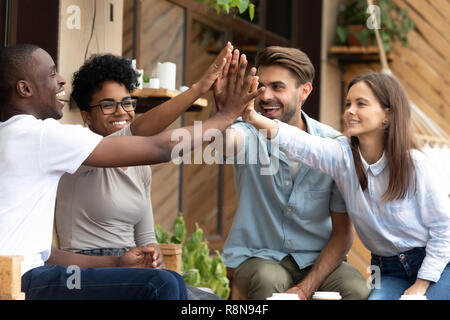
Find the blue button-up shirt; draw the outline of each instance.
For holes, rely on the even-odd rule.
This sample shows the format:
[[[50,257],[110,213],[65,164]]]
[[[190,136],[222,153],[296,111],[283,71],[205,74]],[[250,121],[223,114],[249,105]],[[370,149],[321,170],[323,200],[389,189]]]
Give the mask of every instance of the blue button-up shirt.
[[[418,278],[436,282],[450,259],[450,202],[444,189],[425,154],[417,150],[412,150],[411,154],[414,162],[417,178],[416,193],[411,185],[408,194],[404,200],[386,201],[381,201],[389,182],[389,168],[385,154],[374,164],[369,165],[359,153],[368,181],[367,189],[363,191],[359,183],[350,146],[348,140],[325,139],[308,135],[298,128],[278,122],[279,128],[277,136],[273,139],[273,143],[291,157],[309,166],[319,169],[334,178],[346,201],[349,215],[362,242],[372,253],[382,256],[392,256],[417,247],[426,247],[426,255],[418,273]]]
[[[240,133],[244,139],[244,144],[239,154],[243,158],[238,156],[234,162],[236,188],[239,198],[239,203],[232,227],[224,247],[223,260],[227,266],[235,268],[244,261],[252,257],[258,257],[275,261],[279,261],[290,253],[301,269],[313,264],[330,237],[332,228],[331,223],[330,210],[337,212],[346,212],[345,203],[337,187],[331,178],[317,170],[311,169],[305,166],[300,167],[296,176],[293,181],[287,157],[277,149],[259,132],[252,126],[242,121],[238,121],[231,126]],[[306,123],[308,134],[324,137],[335,137],[341,135],[337,131],[308,117],[304,112],[302,117]]]

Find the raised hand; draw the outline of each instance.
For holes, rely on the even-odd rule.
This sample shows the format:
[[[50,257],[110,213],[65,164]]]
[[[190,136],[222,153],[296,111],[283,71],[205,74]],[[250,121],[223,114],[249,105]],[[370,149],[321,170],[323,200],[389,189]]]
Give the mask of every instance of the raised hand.
[[[255,99],[252,99],[247,105],[247,106],[243,112],[242,115],[243,120],[247,122],[250,122],[252,118],[256,116],[257,114],[254,108]],[[253,77],[250,89],[250,92],[255,92],[253,91],[257,90],[259,84],[258,81],[258,77],[256,76],[254,77]]]
[[[227,78],[228,80],[228,74],[232,60],[235,65],[239,57],[239,51],[235,50],[233,54],[228,56],[226,63],[224,67],[220,76],[216,80],[213,86],[213,91],[215,103],[212,108],[211,115],[212,117],[216,113],[221,106],[223,106],[226,100],[226,88],[228,83]]]
[[[210,66],[206,72],[198,82],[193,85],[197,87],[201,94],[204,94],[209,91],[217,79],[222,76],[224,68],[227,62],[227,61],[231,60],[231,53],[233,49],[232,45],[229,41],[225,47],[224,47],[215,60]]]
[[[216,82],[214,86],[214,92],[216,100],[216,104],[217,112],[235,118],[241,115],[249,102],[261,94],[264,90],[264,88],[257,89],[257,84],[255,88],[255,80],[257,83],[257,77],[255,79],[256,69],[252,68],[246,78],[245,75],[246,68],[248,63],[245,55],[239,56],[239,51],[235,50],[231,59],[224,68],[224,73]]]

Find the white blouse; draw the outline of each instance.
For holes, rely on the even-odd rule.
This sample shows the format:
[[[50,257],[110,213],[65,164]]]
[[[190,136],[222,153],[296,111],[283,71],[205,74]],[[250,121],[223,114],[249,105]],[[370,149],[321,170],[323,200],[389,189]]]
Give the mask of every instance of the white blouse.
[[[363,244],[374,254],[382,256],[392,256],[417,247],[426,247],[426,255],[418,274],[418,278],[437,282],[443,270],[450,261],[450,201],[436,173],[425,155],[416,149],[411,152],[417,176],[416,193],[410,192],[404,200],[399,200],[383,202],[381,199],[387,188],[389,180],[389,170],[385,153],[375,164],[369,165],[360,154],[367,177],[368,183],[367,189],[363,191],[359,183],[349,142],[345,137],[334,139],[313,136],[293,126],[277,121],[279,128],[278,135],[272,140],[289,158],[297,160],[310,167],[318,169],[332,177],[339,188],[346,202],[348,213]]]

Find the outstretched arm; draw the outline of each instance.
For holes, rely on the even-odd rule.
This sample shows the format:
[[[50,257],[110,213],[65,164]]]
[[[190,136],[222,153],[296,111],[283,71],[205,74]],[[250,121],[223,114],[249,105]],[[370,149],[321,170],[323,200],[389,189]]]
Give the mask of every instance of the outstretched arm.
[[[159,133],[164,130],[183,113],[199,98],[209,91],[214,83],[221,75],[227,60],[231,55],[233,47],[230,42],[226,45],[199,81],[194,84],[191,88],[184,92],[158,106],[148,111],[136,119],[130,126],[132,134],[136,136],[151,136]]]
[[[222,131],[232,124],[235,119],[242,114],[248,103],[264,91],[264,87],[251,92],[250,90],[254,77],[251,73],[244,79],[243,74],[239,73],[237,67],[230,70],[228,77],[230,78],[227,88],[228,100],[214,116],[202,123],[202,129],[200,133],[192,126],[163,132],[157,135],[149,137],[137,137],[117,136],[107,137],[103,139],[85,161],[84,165],[96,167],[114,167],[144,165],[170,161],[171,159],[172,150],[176,147],[183,151],[192,151],[194,147],[202,145],[205,132],[212,129]]]
[[[298,128],[279,121],[272,120],[257,113],[251,105],[243,112],[243,119],[258,129],[266,130],[267,138],[272,139],[272,143],[280,148],[286,155],[289,159],[301,162],[307,166],[319,170],[335,179],[342,176],[342,169],[346,168],[351,156],[344,150],[343,145],[338,139],[326,138],[308,134],[308,133]]]

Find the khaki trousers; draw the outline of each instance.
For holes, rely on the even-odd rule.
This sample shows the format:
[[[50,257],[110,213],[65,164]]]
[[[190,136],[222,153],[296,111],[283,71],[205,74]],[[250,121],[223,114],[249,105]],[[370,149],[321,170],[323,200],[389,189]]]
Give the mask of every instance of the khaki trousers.
[[[282,293],[303,280],[311,270],[312,266],[300,270],[292,256],[288,255],[279,262],[255,257],[248,259],[236,268],[234,274],[233,281],[238,289],[241,296],[251,300],[264,300],[269,297],[274,293]],[[325,280],[317,291],[331,291],[340,292],[343,299],[350,300],[366,300],[371,291],[367,286],[366,280],[362,276],[357,269],[343,261]]]

